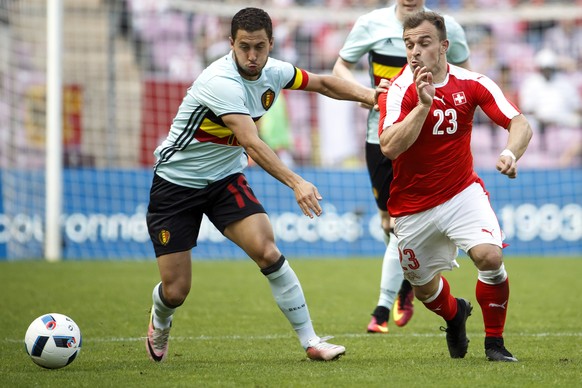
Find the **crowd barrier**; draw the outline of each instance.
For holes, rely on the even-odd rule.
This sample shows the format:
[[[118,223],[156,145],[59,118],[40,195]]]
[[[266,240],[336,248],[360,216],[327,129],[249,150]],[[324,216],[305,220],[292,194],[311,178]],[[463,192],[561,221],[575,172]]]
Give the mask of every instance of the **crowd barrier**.
[[[249,168],[246,172],[249,183],[271,217],[278,245],[287,257],[316,258],[367,256],[381,257],[384,250],[378,215],[371,194],[367,172],[362,169],[336,169],[302,168],[297,172],[316,185],[323,196],[322,204],[324,211],[322,216],[312,220],[302,215],[297,205],[292,191],[258,168]],[[140,259],[153,259],[154,255],[145,224],[145,217],[152,174],[150,169],[121,170],[85,169],[67,169],[64,173],[64,209],[62,220],[64,260]],[[498,216],[508,244],[504,254],[519,256],[569,256],[582,258],[582,169],[553,169],[521,171],[517,179],[511,180],[495,171],[478,171],[490,193],[491,203]],[[8,183],[16,181],[23,182],[44,181],[43,171],[0,171],[0,260],[30,259],[43,257],[44,193],[26,193],[28,185],[24,184],[14,199],[14,190],[8,190]],[[193,259],[238,259],[246,257],[243,252],[219,233],[205,217]]]

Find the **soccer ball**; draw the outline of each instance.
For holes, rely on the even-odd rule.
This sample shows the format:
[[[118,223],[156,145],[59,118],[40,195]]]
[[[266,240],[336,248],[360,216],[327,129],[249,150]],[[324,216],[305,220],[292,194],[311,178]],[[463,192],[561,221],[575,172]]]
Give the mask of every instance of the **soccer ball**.
[[[34,320],[29,326],[25,336],[25,343],[26,351],[34,363],[42,367],[50,369],[56,369],[64,367],[73,362],[78,355],[81,349],[82,341],[80,329],[72,319],[62,314],[56,313],[50,313],[42,315]]]

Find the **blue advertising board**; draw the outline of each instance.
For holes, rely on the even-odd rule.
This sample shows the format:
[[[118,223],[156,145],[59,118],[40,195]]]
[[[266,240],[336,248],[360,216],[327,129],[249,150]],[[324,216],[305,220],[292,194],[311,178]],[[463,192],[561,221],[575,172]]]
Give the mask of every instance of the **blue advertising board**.
[[[329,169],[307,168],[299,169],[298,173],[316,185],[323,196],[323,215],[313,220],[303,216],[297,205],[292,191],[258,168],[249,168],[246,172],[250,185],[269,213],[280,249],[287,257],[328,257],[382,256],[384,249],[379,218],[371,195],[367,172],[362,169]],[[145,221],[152,172],[148,169],[67,169],[64,174],[64,212],[61,222],[63,234],[63,260],[124,259],[154,259]],[[520,171],[519,179],[511,180],[495,171],[478,171],[490,193],[491,203],[497,214],[509,245],[504,254],[519,256],[565,256],[582,257],[582,172],[578,169]],[[43,257],[44,216],[44,171],[0,171],[0,261]],[[245,254],[216,230],[208,220],[204,219],[197,246],[193,251],[193,259],[233,259],[244,258]],[[16,181],[20,187],[14,187]]]

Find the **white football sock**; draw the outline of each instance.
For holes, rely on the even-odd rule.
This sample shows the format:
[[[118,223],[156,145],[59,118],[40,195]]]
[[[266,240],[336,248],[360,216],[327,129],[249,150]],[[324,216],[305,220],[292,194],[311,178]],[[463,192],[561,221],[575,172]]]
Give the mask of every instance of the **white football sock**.
[[[502,283],[506,280],[508,276],[503,263],[502,263],[499,269],[495,270],[478,271],[478,279],[482,282],[490,285],[494,285]]]
[[[400,289],[404,277],[399,258],[397,237],[392,233],[390,233],[390,238],[383,258],[380,289],[380,294],[378,304],[379,306],[383,306],[391,310],[393,306],[397,293]]]
[[[171,327],[172,318],[176,308],[171,308],[165,305],[160,295],[160,291],[162,283],[161,282],[155,286],[152,294],[153,302],[153,324],[156,329],[165,329]]]
[[[286,260],[282,266],[275,272],[265,275],[269,282],[274,297],[277,304],[290,323],[297,334],[301,343],[304,348],[308,348],[309,340],[318,336],[315,333],[302,289],[298,279],[295,273]]]

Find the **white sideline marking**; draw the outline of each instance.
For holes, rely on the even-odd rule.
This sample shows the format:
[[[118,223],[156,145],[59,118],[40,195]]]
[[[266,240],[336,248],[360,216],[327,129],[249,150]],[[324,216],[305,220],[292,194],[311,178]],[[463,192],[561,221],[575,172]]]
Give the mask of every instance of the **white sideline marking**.
[[[239,340],[266,340],[279,339],[296,338],[292,335],[278,335],[244,336],[241,335],[221,336],[171,336],[172,341],[215,341],[230,340],[234,341]],[[518,336],[519,337],[582,337],[582,332],[559,332],[557,333],[512,333],[506,337]],[[111,342],[129,342],[144,341],[146,336],[140,337],[118,338],[113,337],[107,338],[88,338],[84,336],[82,342],[100,342],[104,343]],[[391,333],[383,337],[387,338],[396,337],[417,337],[430,338],[443,337],[445,333],[427,333],[423,334],[417,333],[395,334]],[[365,333],[346,333],[344,334],[336,334],[334,338],[349,338],[378,337],[373,334]],[[23,339],[4,338],[1,342],[16,343],[23,343]],[[469,333],[469,335],[480,335],[481,333]]]

